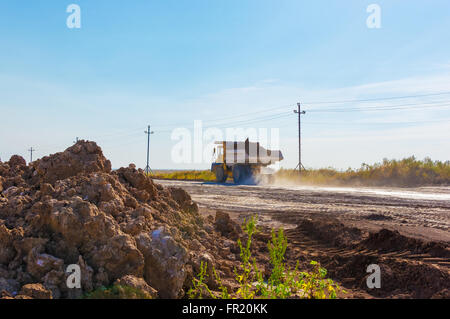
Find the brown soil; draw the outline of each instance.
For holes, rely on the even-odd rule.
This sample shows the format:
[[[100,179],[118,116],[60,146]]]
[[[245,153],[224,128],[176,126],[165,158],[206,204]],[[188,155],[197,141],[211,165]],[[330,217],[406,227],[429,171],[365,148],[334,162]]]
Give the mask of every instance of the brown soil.
[[[297,228],[287,230],[288,237],[293,245],[294,252],[290,255],[290,259],[305,259],[312,258],[318,260],[328,271],[331,277],[339,281],[347,288],[351,289],[353,296],[368,297],[363,294],[357,296],[360,291],[369,294],[374,297],[415,298],[428,298],[439,297],[450,298],[449,244],[425,242],[400,235],[397,231],[392,231],[384,229],[374,233],[366,233],[354,228],[349,228],[337,221],[333,222],[318,219],[313,221],[300,222]],[[366,269],[369,264],[378,264],[381,268],[381,289],[368,289],[366,282],[367,274]]]
[[[192,284],[192,276],[198,273],[202,261],[208,261],[210,271],[214,264],[224,278],[229,277],[239,255],[235,245],[225,235],[236,237],[240,229],[230,220],[223,222],[205,219],[198,212],[198,206],[183,189],[175,187],[164,187],[155,183],[131,163],[129,167],[111,171],[111,163],[104,157],[101,149],[94,142],[80,141],[64,151],[38,160],[27,165],[21,156],[13,156],[9,162],[0,163],[0,298],[77,298],[99,287],[124,283],[145,291],[151,296],[166,298],[180,298]],[[81,289],[67,287],[67,266],[77,263],[81,269]]]

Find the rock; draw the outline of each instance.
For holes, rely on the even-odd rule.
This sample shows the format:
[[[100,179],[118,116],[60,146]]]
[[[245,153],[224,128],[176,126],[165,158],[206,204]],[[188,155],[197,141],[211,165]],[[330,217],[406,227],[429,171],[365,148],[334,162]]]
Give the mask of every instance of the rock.
[[[28,284],[23,286],[20,292],[20,295],[22,295],[30,297],[34,299],[52,299],[52,294],[50,290],[45,289],[43,285],[41,284]]]
[[[21,295],[17,295],[14,299],[32,299],[34,298],[25,295],[19,294]]]
[[[151,237],[146,233],[142,233],[135,238],[139,249],[143,254],[145,258],[145,269],[144,276],[148,284],[157,289],[161,298],[177,298],[181,295],[181,291],[186,275],[185,266],[187,262],[187,253],[185,248],[177,242],[169,235],[165,229],[162,228],[152,231]]]
[[[66,279],[65,272],[61,271],[52,270],[46,274],[42,279],[44,287],[48,290],[50,290],[54,299],[58,299],[61,298],[62,292],[62,291],[66,290],[67,286],[65,281]]]
[[[52,195],[55,191],[52,185],[48,183],[43,183],[40,188],[41,194],[44,195]]]
[[[190,196],[184,189],[176,187],[168,187],[168,189],[170,193],[173,198],[184,211],[197,213],[198,211],[198,205],[194,202],[192,200]]]
[[[233,221],[231,219],[228,213],[218,210],[216,211],[215,222],[215,228],[224,236],[228,238],[234,239],[238,238],[239,234],[242,232],[239,226]]]
[[[37,248],[33,248],[29,253],[27,259],[27,270],[31,275],[37,279],[41,279],[46,274],[52,270],[61,271],[63,266],[64,262],[63,260],[47,254],[39,254]]]
[[[34,162],[33,165],[37,176],[44,182],[52,184],[59,180],[74,176],[80,173],[103,172],[109,173],[111,170],[111,163],[103,155],[102,151],[95,142],[79,141],[74,145],[65,150],[64,152],[55,154],[51,156],[47,156]]]
[[[10,167],[15,168],[19,167],[20,168],[24,167],[26,166],[26,162],[24,158],[18,155],[13,155],[10,159],[8,163]]]
[[[8,198],[19,195],[23,190],[21,188],[14,186],[10,186],[12,187],[9,187],[5,190],[2,193],[3,196]]]
[[[19,282],[13,279],[9,279],[3,278],[0,277],[0,292],[5,291],[9,294],[14,297],[18,292],[20,288],[20,286]]]
[[[144,175],[142,171],[138,171],[132,166],[126,168],[121,168],[114,172],[119,176],[119,178],[128,183],[137,190],[135,195],[137,194],[141,201],[146,201],[150,199],[154,199],[157,192],[156,188],[153,183],[151,179]],[[139,191],[146,191],[144,193]]]
[[[147,284],[144,279],[140,278],[130,275],[126,275],[121,278],[116,280],[114,284],[116,285],[132,287],[132,288],[137,289],[147,294],[149,298],[153,298],[151,299],[157,298],[158,294],[156,290]]]
[[[0,299],[14,299],[11,294],[10,294],[6,291],[0,291]]]
[[[0,225],[0,264],[4,264],[6,265],[11,261],[12,261],[14,257],[16,254],[16,252],[13,246],[13,242],[15,238],[15,232],[14,230],[10,230],[4,225]]]
[[[80,266],[81,274],[81,285],[83,290],[86,291],[90,291],[94,289],[93,280],[93,275],[94,271],[93,270],[83,259],[81,255],[80,254],[78,261],[78,265]]]
[[[147,221],[145,217],[144,216],[140,216],[132,220],[127,223],[122,223],[121,225],[121,229],[126,233],[132,235],[137,235],[142,232],[149,231],[149,230],[147,226]]]
[[[28,256],[31,250],[34,249],[38,253],[43,251],[44,247],[48,240],[44,238],[26,237],[28,238],[23,238],[15,240],[13,244],[14,247],[17,252],[18,256],[16,259]]]
[[[57,202],[53,203],[53,208],[48,221],[49,226],[53,231],[61,234],[66,241],[70,242],[79,247],[79,249],[84,255],[87,261],[96,268],[103,268],[108,272],[110,279],[118,278],[126,274],[133,274],[137,276],[142,276],[143,272],[144,260],[142,255],[136,247],[134,241],[131,236],[123,233],[117,223],[113,218],[98,210],[96,206],[82,200],[77,196],[71,200],[66,202]]]
[[[92,250],[86,253],[87,260],[95,267],[101,267],[105,269],[110,279],[115,279],[127,274],[131,274],[137,276],[142,276],[144,269],[144,258],[140,251],[136,248],[134,240],[128,234],[120,234],[111,238],[109,243],[96,247]]]
[[[201,269],[200,268],[202,264],[207,266],[206,267],[206,274],[207,276],[206,281],[209,287],[212,288],[217,288],[216,278],[215,278],[213,268],[215,264],[215,261],[213,256],[205,251],[201,252],[196,251],[198,252],[193,251],[191,257],[191,263],[193,266],[194,275],[200,273]]]
[[[104,269],[105,268],[99,268],[97,272],[94,277],[96,283],[95,288],[99,288],[100,287],[109,285],[110,281],[108,274]]]

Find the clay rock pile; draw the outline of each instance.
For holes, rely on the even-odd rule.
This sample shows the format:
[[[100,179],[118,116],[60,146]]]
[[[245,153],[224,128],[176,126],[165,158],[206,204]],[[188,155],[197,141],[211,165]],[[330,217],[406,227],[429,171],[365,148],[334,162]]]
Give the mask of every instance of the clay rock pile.
[[[212,222],[202,218],[198,212],[198,207],[184,190],[177,188],[165,188],[155,183],[132,164],[128,167],[111,172],[111,163],[104,157],[100,148],[94,142],[80,141],[64,151],[38,160],[27,166],[23,158],[14,155],[9,162],[0,163],[0,297],[11,298],[33,297],[76,298],[99,287],[111,285],[115,282],[137,283],[137,288],[145,285],[152,295],[164,298],[180,298],[189,286],[193,274],[198,271],[200,262],[206,259],[212,264],[219,264],[224,252],[231,249],[223,246],[226,239],[215,230]],[[81,288],[67,288],[68,271],[67,266],[77,264],[81,271]],[[222,266],[230,267],[228,263],[220,262],[218,269]]]

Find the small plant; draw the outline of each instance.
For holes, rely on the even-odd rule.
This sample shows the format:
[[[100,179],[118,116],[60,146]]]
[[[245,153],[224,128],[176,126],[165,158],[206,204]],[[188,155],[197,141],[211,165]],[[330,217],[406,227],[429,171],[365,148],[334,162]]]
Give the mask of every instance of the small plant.
[[[257,232],[256,223],[256,218],[252,216],[248,221],[244,220],[244,225],[243,229],[247,236],[247,240],[244,246],[239,238],[237,242],[240,249],[241,265],[239,266],[240,272],[235,267],[234,271],[235,277],[240,286],[236,293],[238,299],[254,299],[254,293],[251,280],[252,271],[254,268],[255,263],[251,261],[251,250],[252,236]]]
[[[213,268],[214,277],[219,286],[220,294],[216,294],[210,290],[205,281],[207,277],[207,264],[202,262],[200,268],[200,272],[197,277],[193,279],[193,286],[188,292],[189,298],[201,298],[205,296],[224,299],[235,298],[242,299],[267,298],[289,298],[293,297],[314,299],[337,298],[337,294],[340,290],[345,293],[334,281],[326,278],[327,270],[314,261],[310,263],[313,268],[312,272],[303,272],[299,271],[299,262],[297,262],[296,267],[292,269],[284,262],[288,242],[283,230],[273,231],[271,240],[268,244],[270,259],[272,270],[268,280],[265,279],[263,274],[259,269],[255,258],[252,259],[251,252],[252,236],[258,232],[256,225],[256,217],[251,217],[248,221],[244,221],[243,230],[248,237],[244,245],[239,238],[238,243],[240,250],[241,264],[234,271],[235,279],[239,287],[235,292],[229,292],[227,288],[223,286],[222,281],[214,267]]]
[[[215,298],[214,294],[212,292],[209,288],[205,281],[208,276],[207,273],[207,263],[202,261],[200,267],[200,272],[197,276],[197,278],[194,278],[192,282],[193,286],[193,287],[189,289],[188,293],[188,297],[191,299],[202,299],[205,294],[208,294],[210,297]]]
[[[208,286],[205,282],[208,276],[207,271],[208,264],[202,261],[200,267],[200,272],[197,276],[197,278],[194,278],[192,282],[194,286],[190,288],[187,294],[190,299],[202,299],[205,295],[213,299],[218,299],[218,296],[211,291]],[[215,268],[213,266],[213,273],[216,281],[218,284],[220,292],[221,290],[220,296],[219,294],[220,299],[230,299],[229,293],[227,288],[222,285],[222,281]]]
[[[284,235],[284,231],[281,227],[278,231],[278,235],[273,229],[272,232],[272,241],[268,243],[268,247],[270,255],[270,260],[273,267],[271,277],[270,275],[269,281],[271,284],[276,285],[281,284],[282,280],[285,273],[284,256],[287,248],[287,239]]]
[[[310,264],[314,266],[314,270],[311,272],[302,272],[302,285],[301,289],[307,298],[324,299],[328,297],[332,299],[337,298],[337,292],[342,290],[344,292],[341,288],[330,279],[325,279],[327,273],[326,269],[320,266],[320,264],[312,260]]]

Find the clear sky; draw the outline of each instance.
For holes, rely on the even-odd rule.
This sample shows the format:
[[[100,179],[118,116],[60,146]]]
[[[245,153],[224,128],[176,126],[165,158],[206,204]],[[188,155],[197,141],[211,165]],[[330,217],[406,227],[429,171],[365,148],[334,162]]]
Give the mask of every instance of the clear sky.
[[[0,6],[0,158],[5,161],[14,153],[29,159],[28,148],[36,148],[35,158],[66,149],[78,137],[97,141],[115,167],[136,163],[140,167],[145,166],[146,146],[145,128],[150,124],[155,132],[151,137],[151,168],[208,168],[210,164],[175,164],[170,155],[175,142],[170,138],[175,127],[192,127],[194,120],[203,120],[203,126],[273,128],[280,128],[280,147],[286,157],[281,166],[294,167],[297,163],[297,120],[292,108],[300,101],[307,112],[302,118],[303,160],[305,167],[359,167],[362,162],[371,163],[387,158],[399,158],[411,155],[442,160],[450,160],[450,93],[450,72],[450,2],[446,0],[374,1],[354,0],[350,1],[330,0],[303,1],[297,0],[135,0],[131,1],[93,0],[50,1],[2,0]],[[66,24],[68,5],[74,3],[81,7],[81,29],[69,29]],[[381,28],[369,29],[366,24],[368,4],[377,3],[381,9]],[[408,96],[402,99],[382,99]]]

